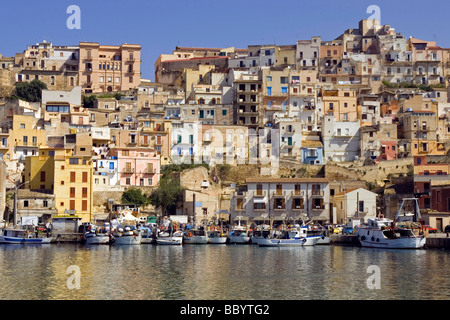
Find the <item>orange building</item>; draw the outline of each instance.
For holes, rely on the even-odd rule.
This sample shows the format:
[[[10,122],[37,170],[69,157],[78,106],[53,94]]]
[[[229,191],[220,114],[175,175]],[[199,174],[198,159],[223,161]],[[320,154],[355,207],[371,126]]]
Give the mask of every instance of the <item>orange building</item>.
[[[79,47],[79,76],[80,84],[84,93],[93,93],[123,91],[133,89],[139,86],[141,75],[140,67],[141,63],[141,46],[133,44],[123,44],[119,46],[101,45],[97,43],[85,42],[80,42]]]

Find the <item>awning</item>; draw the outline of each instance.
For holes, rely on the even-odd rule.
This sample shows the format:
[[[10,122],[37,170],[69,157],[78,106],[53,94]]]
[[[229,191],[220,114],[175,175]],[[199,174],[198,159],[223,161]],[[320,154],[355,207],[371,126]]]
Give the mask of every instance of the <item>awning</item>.
[[[273,219],[275,221],[281,221],[285,220],[286,217],[284,216],[274,216]]]
[[[240,221],[238,220],[244,221],[248,221],[249,219],[249,217],[243,216],[237,216],[232,220],[235,221]]]
[[[267,199],[265,198],[254,198],[254,203],[267,203]]]
[[[258,217],[254,217],[253,220],[256,221],[267,221],[271,220],[267,217],[257,216]]]
[[[326,221],[330,219],[327,217],[318,216],[316,217],[312,217],[311,220],[316,221]]]

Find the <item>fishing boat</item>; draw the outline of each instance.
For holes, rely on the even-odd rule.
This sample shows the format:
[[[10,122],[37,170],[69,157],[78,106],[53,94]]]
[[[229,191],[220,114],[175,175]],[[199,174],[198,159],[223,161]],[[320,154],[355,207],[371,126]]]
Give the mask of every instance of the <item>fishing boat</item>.
[[[257,245],[260,239],[265,239],[270,237],[271,235],[271,230],[269,226],[260,226],[252,230],[251,243]]]
[[[227,236],[222,233],[222,231],[218,230],[211,230],[207,232],[208,238],[208,244],[226,244],[227,240]]]
[[[318,243],[317,241],[316,245],[327,245],[331,243],[331,238],[329,235],[329,234],[326,229],[320,229],[316,230],[307,230],[307,236],[318,236],[319,238]]]
[[[207,235],[205,230],[201,229],[193,229],[189,230],[185,230],[183,238],[183,243],[188,244],[207,244],[208,242],[208,235]]]
[[[38,232],[35,228],[31,226],[27,226],[26,228],[6,228],[1,230],[0,237],[0,243],[11,244],[47,244],[51,242],[51,237],[47,236],[43,237],[40,237]]]
[[[110,235],[106,233],[98,233],[94,231],[89,231],[84,234],[84,239],[86,243],[87,244],[91,245],[92,244],[109,244],[111,240]]]
[[[307,236],[307,226],[302,226],[296,225],[290,228],[278,230],[271,235],[273,236],[266,238],[262,239],[258,239],[257,244],[262,247],[275,246],[279,247],[284,246],[312,246],[316,245],[320,238],[320,236]]]
[[[144,226],[140,228],[141,232],[141,244],[152,244],[156,243],[156,236],[153,231],[149,226]]]
[[[182,245],[183,243],[183,231],[179,230],[172,233],[166,232],[161,232],[159,233],[157,238],[156,239],[156,243],[159,245]]]
[[[379,248],[406,249],[419,249],[424,247],[426,239],[423,233],[423,222],[421,216],[417,198],[404,198],[394,220],[384,219],[369,219],[367,224],[359,226],[357,233],[358,239],[362,247]]]
[[[114,230],[112,234],[114,238],[114,244],[119,245],[137,245],[141,244],[142,232],[133,226],[125,225],[127,226],[121,227],[117,228],[119,229]]]
[[[229,234],[228,233],[228,238],[227,242],[231,244],[249,244],[251,239],[251,234],[245,225],[241,225],[241,216],[237,216],[236,218],[238,219],[238,224],[233,226]]]

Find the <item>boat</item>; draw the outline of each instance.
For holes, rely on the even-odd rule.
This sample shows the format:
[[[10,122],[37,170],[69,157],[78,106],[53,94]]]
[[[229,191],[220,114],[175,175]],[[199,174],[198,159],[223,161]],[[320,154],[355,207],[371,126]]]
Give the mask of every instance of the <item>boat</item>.
[[[147,226],[144,226],[140,228],[141,232],[141,244],[152,244],[156,243],[156,236],[153,231],[151,227]]]
[[[26,226],[23,228],[6,228],[1,230],[0,237],[0,243],[11,244],[49,244],[52,238],[47,235],[44,237],[39,237],[39,231],[33,226]]]
[[[156,239],[156,243],[159,245],[182,245],[183,243],[183,231],[179,230],[175,231],[176,232],[171,233],[163,231],[158,233],[158,235]]]
[[[249,244],[251,239],[251,234],[248,230],[246,226],[242,225],[241,224],[241,216],[238,216],[238,224],[233,226],[232,229],[228,235],[228,238],[227,243],[234,244]]]
[[[327,245],[331,243],[331,238],[329,235],[329,234],[326,229],[319,229],[315,230],[307,230],[307,236],[319,236],[319,239],[316,245]]]
[[[87,245],[88,244],[109,244],[111,240],[110,235],[106,233],[98,233],[94,231],[89,231],[84,234],[84,239]]]
[[[307,227],[297,225],[287,229],[283,229],[274,233],[271,237],[266,238],[258,240],[258,245],[262,247],[268,247],[295,246],[312,246],[316,245],[320,238],[320,236],[307,236]]]
[[[251,235],[249,231],[243,226],[235,226],[229,234],[227,238],[228,243],[233,244],[248,244],[250,243]]]
[[[192,229],[190,230],[186,230],[184,233],[183,239],[183,243],[188,244],[207,244],[208,242],[208,236],[205,230],[201,229]]]
[[[134,227],[136,226],[125,225],[127,226],[121,227],[117,228],[119,229],[114,230],[112,234],[114,238],[114,244],[119,245],[137,245],[141,244],[142,232],[139,230]]]
[[[227,240],[227,236],[222,233],[222,231],[218,230],[211,230],[207,232],[208,238],[208,244],[226,244]]]
[[[394,220],[383,218],[369,219],[367,224],[360,226],[357,231],[357,237],[362,247],[397,249],[419,249],[424,247],[426,240],[423,230],[423,222],[421,216],[417,198],[404,198]],[[412,205],[407,205],[411,201]]]
[[[263,225],[265,226],[259,226],[253,230],[251,238],[251,243],[257,245],[259,240],[269,238],[271,235],[271,230],[269,226]]]

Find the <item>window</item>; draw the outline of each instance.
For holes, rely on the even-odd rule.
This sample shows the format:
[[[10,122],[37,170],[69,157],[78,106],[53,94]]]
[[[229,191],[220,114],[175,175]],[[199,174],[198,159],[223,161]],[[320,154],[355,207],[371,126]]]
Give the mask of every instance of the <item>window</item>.
[[[281,88],[282,92],[281,90],[282,93],[287,93],[287,87],[283,87]]]
[[[359,201],[358,206],[358,211],[360,212],[364,212],[364,201]]]
[[[70,158],[69,161],[69,163],[74,165],[78,165],[79,161],[79,159],[77,158]]]
[[[70,182],[75,182],[76,180],[76,172],[70,172]]]
[[[87,211],[87,200],[82,200],[82,211]]]
[[[43,207],[48,207],[48,200],[43,200]]]
[[[267,87],[267,95],[270,96],[271,94],[272,87]]]
[[[75,194],[76,190],[75,192],[75,187],[71,187],[70,190],[70,198],[75,198]]]
[[[41,171],[40,176],[40,182],[45,182],[46,171],[45,173],[45,171]]]
[[[70,203],[69,210],[75,210],[75,200],[70,200]]]
[[[21,123],[20,125],[20,129],[25,129],[25,123]]]
[[[267,82],[271,82],[272,80],[272,76],[266,76],[266,80]]]
[[[226,116],[227,115],[227,111],[228,110],[224,109],[222,111],[222,116]]]
[[[87,198],[88,190],[88,188],[87,187],[83,187],[82,190],[82,198]]]

